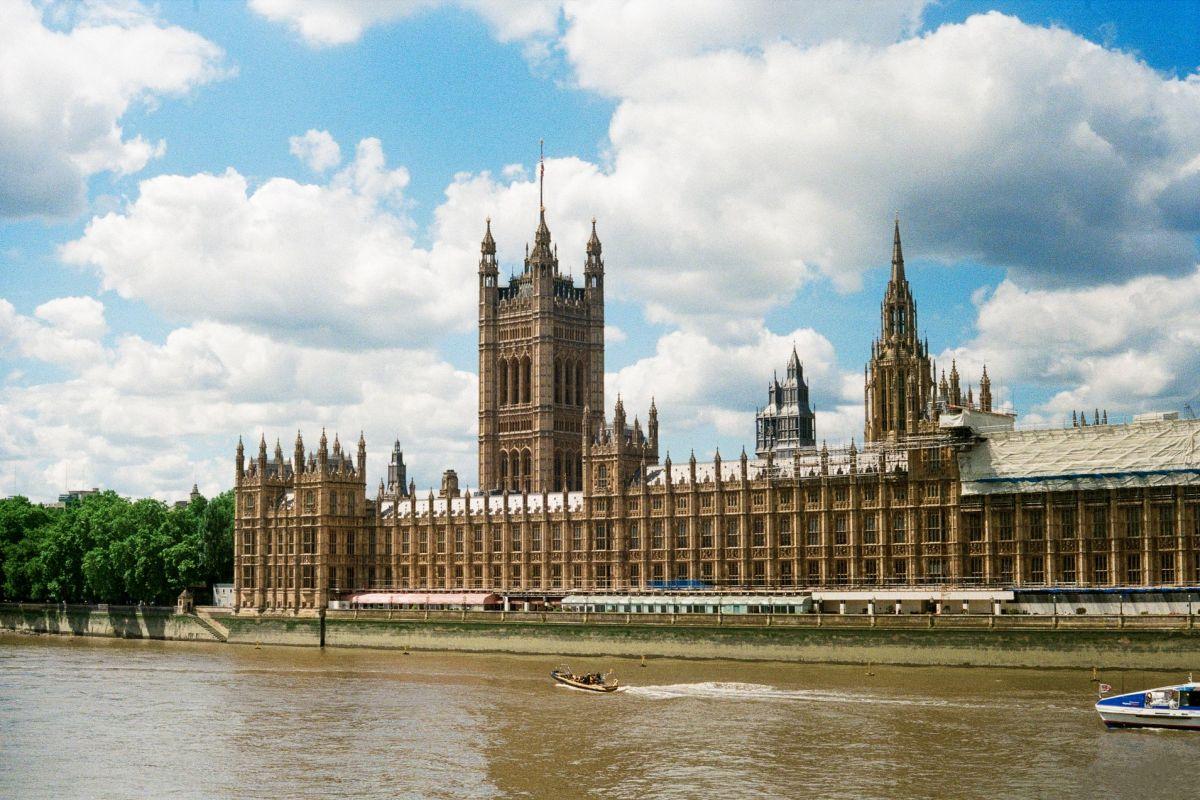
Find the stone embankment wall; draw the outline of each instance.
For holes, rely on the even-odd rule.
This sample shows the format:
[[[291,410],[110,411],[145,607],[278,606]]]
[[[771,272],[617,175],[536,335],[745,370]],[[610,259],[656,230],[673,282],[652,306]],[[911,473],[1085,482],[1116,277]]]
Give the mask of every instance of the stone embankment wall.
[[[0,628],[29,634],[55,634],[120,638],[219,642],[224,640],[219,626],[197,616],[174,614],[172,608],[102,605],[97,606],[36,604],[0,604]]]
[[[1062,618],[1011,617],[849,616],[740,617],[647,615],[436,612],[340,611],[294,615],[233,614],[226,609],[200,609],[197,615],[172,614],[171,609],[103,608],[0,604],[0,628],[33,633],[215,641],[255,645],[285,645],[512,653],[560,656],[614,656],[842,663],[1125,669],[1200,670],[1200,629],[1190,617]]]
[[[390,619],[350,612],[328,612],[324,640],[331,646],[521,653],[566,656],[630,656],[909,665],[968,665],[1006,667],[1041,667],[1159,669],[1172,670],[1200,669],[1200,631],[1178,623],[1164,629],[1143,628],[989,627],[986,616],[973,627],[930,627],[925,617],[902,618],[905,626],[845,626],[823,620],[821,627],[809,616],[804,624],[742,626],[725,620],[719,625],[644,624],[634,615],[630,622],[596,623],[512,619],[489,621],[470,619]]]

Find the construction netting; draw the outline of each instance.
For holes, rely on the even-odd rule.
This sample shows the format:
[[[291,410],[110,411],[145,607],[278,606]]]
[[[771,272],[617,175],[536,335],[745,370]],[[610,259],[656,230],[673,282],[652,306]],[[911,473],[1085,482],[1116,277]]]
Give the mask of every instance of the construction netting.
[[[1106,425],[1050,430],[1031,430],[984,433],[982,442],[958,455],[963,495],[1086,490],[1114,488],[1200,484],[1200,420],[1175,420],[1124,425]]]

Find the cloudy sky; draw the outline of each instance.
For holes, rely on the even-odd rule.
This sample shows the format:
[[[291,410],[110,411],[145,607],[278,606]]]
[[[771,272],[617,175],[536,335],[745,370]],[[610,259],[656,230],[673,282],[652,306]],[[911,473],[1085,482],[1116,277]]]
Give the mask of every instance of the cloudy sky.
[[[399,436],[418,485],[428,486],[449,466],[474,484],[476,427],[475,276],[484,217],[491,216],[504,269],[515,269],[536,225],[538,140],[545,138],[548,219],[564,267],[581,273],[589,219],[597,217],[608,269],[607,393],[641,414],[655,395],[667,446],[677,457],[753,445],[753,411],[795,342],[811,382],[820,437],[837,443],[862,434],[862,374],[888,273],[892,215],[899,211],[920,322],[939,361],[975,377],[986,362],[1000,398],[1032,425],[1059,424],[1075,409],[1105,407],[1111,416],[1200,405],[1200,2],[777,2],[690,0],[513,3],[500,0],[275,0],[65,4],[0,1],[0,493],[50,499],[69,484],[175,500],[195,482],[208,494],[230,486],[237,436],[289,446],[299,427],[313,446],[323,425],[350,441],[366,430],[372,485],[381,476],[390,442]]]

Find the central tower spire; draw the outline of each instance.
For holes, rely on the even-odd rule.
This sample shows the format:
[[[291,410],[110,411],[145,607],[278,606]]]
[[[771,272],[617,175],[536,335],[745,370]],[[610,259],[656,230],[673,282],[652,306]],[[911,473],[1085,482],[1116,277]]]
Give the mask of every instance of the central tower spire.
[[[905,273],[898,214],[894,220],[891,278],[886,288],[881,310],[881,331],[872,348],[872,355],[867,367],[867,381],[865,389],[866,422],[865,433],[867,441],[896,440],[919,434],[924,423],[933,419],[935,412],[933,405],[935,382],[932,363],[927,348],[920,338],[917,323],[917,311]]]
[[[891,280],[898,283],[906,280],[905,276],[899,224],[899,213],[896,211],[894,226],[894,234],[892,264]]]

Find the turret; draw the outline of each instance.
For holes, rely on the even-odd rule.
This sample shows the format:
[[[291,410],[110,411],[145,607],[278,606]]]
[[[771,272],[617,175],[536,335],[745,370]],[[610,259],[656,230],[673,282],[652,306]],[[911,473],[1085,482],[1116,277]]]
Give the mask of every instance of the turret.
[[[954,406],[961,406],[962,402],[962,398],[960,384],[960,377],[956,365],[956,360],[952,360],[952,364],[949,387],[950,391],[950,404]]]
[[[362,431],[360,431],[360,438],[358,442],[356,465],[357,475],[361,478],[365,477],[366,457],[366,448],[365,437]]]
[[[800,361],[798,355],[795,345],[793,345],[793,349],[787,364],[787,377],[799,381],[803,380],[802,366]]]
[[[283,477],[283,454],[281,445],[281,441],[277,438],[274,454],[274,461],[277,477]]]
[[[298,475],[304,472],[305,466],[305,455],[303,442],[300,430],[298,430],[296,439],[294,444],[293,459],[293,471]]]
[[[265,432],[260,435],[260,441],[258,459],[258,473],[260,476],[265,475],[265,466],[267,462],[267,447],[265,439]]]
[[[591,235],[587,244],[587,258],[585,268],[585,286],[587,290],[601,292],[603,287],[603,281],[604,265],[602,257],[602,247],[596,229],[596,220],[593,216]]]
[[[403,452],[398,438],[394,444],[388,469],[387,487],[389,491],[403,495],[406,491],[406,468],[403,458]]]
[[[980,410],[987,412],[992,412],[992,397],[990,377],[988,375],[986,365],[984,365],[980,384]],[[1096,420],[1098,423],[1098,413]]]
[[[535,233],[533,250],[527,254],[525,262],[525,272],[533,274],[535,294],[552,294],[554,277],[558,271],[558,263],[556,251],[551,244],[551,235],[546,222],[544,199],[544,177],[545,173],[544,154],[539,159],[539,223]]]
[[[481,243],[481,257],[479,267],[479,273],[482,275],[490,275],[494,276],[498,275],[498,265],[496,257],[496,244],[490,226],[490,216],[486,218],[485,226],[485,233]]]
[[[659,441],[659,429],[658,414],[654,398],[652,397],[648,418],[647,431],[650,446],[657,452]]]
[[[321,438],[320,436],[317,458],[317,462],[320,472],[325,473],[327,469],[329,457],[328,442],[325,429],[322,428]]]
[[[239,483],[245,474],[245,462],[244,447],[242,438],[239,436],[236,453],[236,457],[235,461],[236,465],[236,475]]]

